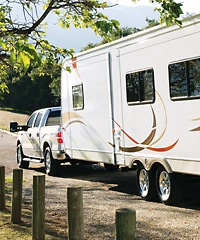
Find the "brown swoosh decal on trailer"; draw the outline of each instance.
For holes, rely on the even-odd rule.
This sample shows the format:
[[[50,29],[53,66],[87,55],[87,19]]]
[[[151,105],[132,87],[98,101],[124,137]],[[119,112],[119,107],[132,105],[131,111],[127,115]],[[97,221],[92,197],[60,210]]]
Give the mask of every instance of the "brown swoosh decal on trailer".
[[[153,121],[152,130],[149,135],[145,140],[140,143],[131,137],[127,132],[123,130],[119,124],[113,119],[113,120],[123,133],[132,141],[137,144],[142,144],[146,145],[150,144],[154,137],[156,132],[156,119],[155,114],[152,108],[151,106],[151,108],[153,116]]]
[[[74,123],[80,123],[84,125],[86,124],[80,119],[82,119],[84,118],[80,115],[74,112],[66,112],[62,114],[62,123],[63,129],[65,129],[70,125]]]
[[[189,130],[192,131],[200,131],[200,126],[198,127],[197,127],[193,129]]]
[[[175,147],[176,143],[177,145],[178,140],[173,143],[173,144],[166,147],[157,148],[149,147],[134,147],[126,148],[120,147],[120,150],[126,152],[137,152],[142,150],[145,149],[152,150],[150,151],[163,152],[168,151]]]
[[[123,151],[124,152],[137,152],[146,149],[153,151],[160,152],[168,151],[175,147],[179,140],[177,140],[172,144],[168,146],[165,147],[155,148],[151,146],[153,145],[159,141],[164,135],[166,129],[166,125],[164,128],[164,130],[161,135],[157,140],[152,143],[156,133],[156,118],[155,113],[152,107],[151,108],[153,117],[153,121],[152,130],[148,136],[144,141],[140,142],[139,142],[132,137],[124,130],[121,127],[115,120],[113,120],[115,123],[125,135],[126,136],[133,142],[138,145],[143,145],[145,146],[141,146],[125,147],[119,146],[119,150]],[[116,146],[114,145],[109,142],[110,145],[114,147]]]
[[[162,152],[168,151],[175,147],[175,146],[178,142],[180,140],[176,140],[173,144],[166,147],[156,148],[151,147],[147,147],[147,149],[152,150],[150,151]]]
[[[200,126],[197,127],[190,130],[191,131],[200,131]],[[194,118],[196,119],[192,119],[192,121],[200,121],[200,118]]]

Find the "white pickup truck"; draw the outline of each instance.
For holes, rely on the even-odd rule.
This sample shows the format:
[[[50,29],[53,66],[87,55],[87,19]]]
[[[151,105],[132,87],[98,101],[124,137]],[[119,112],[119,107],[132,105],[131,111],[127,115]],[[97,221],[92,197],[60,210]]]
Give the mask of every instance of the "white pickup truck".
[[[27,122],[26,125],[20,125],[16,122],[10,122],[10,132],[18,132],[17,143],[17,163],[20,168],[28,168],[30,161],[39,162],[44,162],[45,170],[48,175],[55,175],[57,172],[61,163],[66,161],[66,157],[63,146],[62,134],[61,132],[60,121],[61,107],[54,107],[48,108],[40,109],[32,113]]]

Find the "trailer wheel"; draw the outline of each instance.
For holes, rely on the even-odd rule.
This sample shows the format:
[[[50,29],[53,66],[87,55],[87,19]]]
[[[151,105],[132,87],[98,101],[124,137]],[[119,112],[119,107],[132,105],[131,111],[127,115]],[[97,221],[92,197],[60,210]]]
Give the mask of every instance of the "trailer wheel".
[[[50,175],[51,176],[55,176],[58,172],[60,164],[60,162],[56,159],[53,158],[52,153],[50,147],[47,147],[44,152],[44,158],[45,170],[46,174]]]
[[[159,197],[161,201],[162,202],[167,205],[172,205],[181,201],[183,192],[183,181],[182,176],[174,173],[168,173],[164,167],[160,167],[157,169],[156,176],[156,182],[157,192]]]
[[[17,147],[17,164],[19,168],[22,168],[27,169],[29,166],[29,161],[24,161],[24,157],[26,156],[24,156],[21,144],[18,144]]]
[[[148,200],[148,201],[152,200],[156,200],[157,196],[156,188],[155,183],[155,174],[154,176],[153,172],[147,171],[141,163],[138,167],[137,172],[137,187],[140,195],[144,200]]]

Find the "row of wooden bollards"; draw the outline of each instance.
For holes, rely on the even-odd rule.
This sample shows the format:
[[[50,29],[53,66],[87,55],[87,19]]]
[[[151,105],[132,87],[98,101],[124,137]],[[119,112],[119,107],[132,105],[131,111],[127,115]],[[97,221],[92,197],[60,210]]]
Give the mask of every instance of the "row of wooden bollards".
[[[68,219],[68,240],[84,240],[84,230],[83,207],[83,198],[82,187],[77,186],[73,187],[67,187],[67,197]],[[37,175],[33,177],[33,192],[32,215],[32,240],[41,240],[45,239],[45,175]],[[136,226],[136,214],[135,210],[127,208],[116,209],[116,240],[133,240],[137,238],[135,238]],[[21,222],[22,198],[23,171],[22,169],[21,169],[13,169],[12,201],[11,216],[11,222],[18,224]],[[5,167],[0,165],[0,211],[5,209]]]

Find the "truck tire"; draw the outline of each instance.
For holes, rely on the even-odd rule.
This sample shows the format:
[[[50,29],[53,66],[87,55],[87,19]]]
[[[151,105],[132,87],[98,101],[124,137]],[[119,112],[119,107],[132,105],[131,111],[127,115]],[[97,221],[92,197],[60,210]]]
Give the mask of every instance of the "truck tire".
[[[137,171],[137,185],[138,191],[142,199],[149,201],[153,200],[157,200],[157,196],[155,180],[155,174],[152,173],[154,172],[147,171],[142,164],[139,164]]]
[[[18,144],[17,147],[17,164],[19,168],[22,168],[27,169],[29,166],[29,161],[24,161],[24,157],[26,156],[24,156],[21,144]]]
[[[173,173],[168,173],[164,167],[160,167],[157,169],[156,176],[156,185],[157,191],[160,201],[167,205],[172,205],[177,203],[181,201],[183,193],[183,179],[181,175]]]
[[[50,147],[47,147],[44,152],[44,162],[46,175],[47,174],[51,176],[55,176],[58,172],[60,164],[60,162],[56,159],[53,158],[52,153]]]

